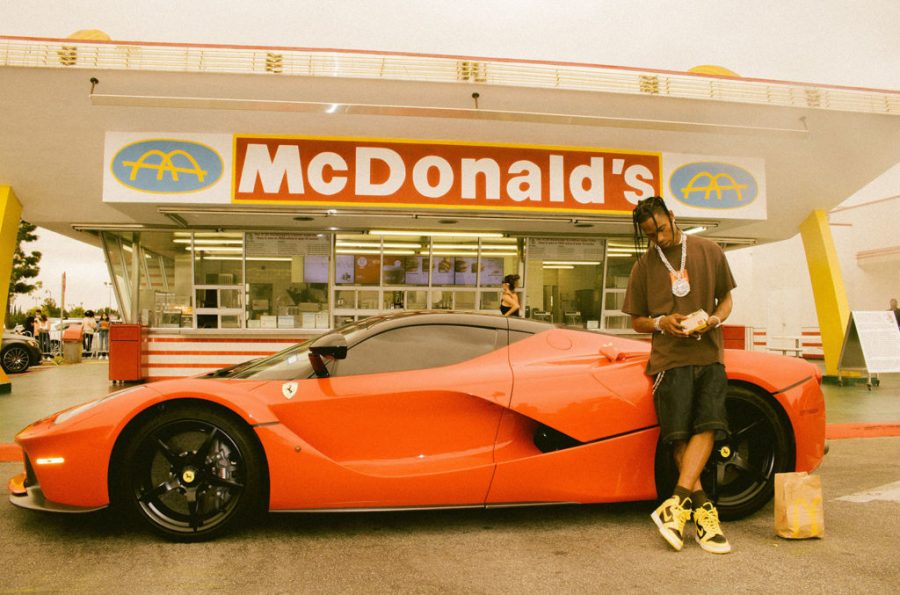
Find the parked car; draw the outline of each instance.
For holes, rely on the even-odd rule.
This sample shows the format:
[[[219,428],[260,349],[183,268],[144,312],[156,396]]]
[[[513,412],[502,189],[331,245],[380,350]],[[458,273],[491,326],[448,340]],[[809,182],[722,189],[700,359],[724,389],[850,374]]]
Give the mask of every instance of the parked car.
[[[660,444],[650,379],[644,372],[650,346],[644,342],[519,318],[447,312],[408,312],[368,318],[273,355],[200,376],[134,386],[33,423],[15,437],[25,454],[25,472],[10,480],[11,502],[19,507],[63,511],[88,511],[113,505],[165,537],[185,541],[209,538],[260,511],[409,509],[650,500],[670,493],[675,481],[672,457]],[[754,512],[771,500],[776,472],[815,470],[824,455],[825,413],[819,369],[803,360],[764,353],[729,351],[726,356],[730,385],[727,404],[732,435],[718,443],[703,479],[724,517],[735,518]]]
[[[38,340],[30,336],[4,331],[2,335],[2,348],[0,348],[0,362],[5,373],[21,373],[27,371],[29,367],[40,364],[42,360],[42,355],[39,345]]]

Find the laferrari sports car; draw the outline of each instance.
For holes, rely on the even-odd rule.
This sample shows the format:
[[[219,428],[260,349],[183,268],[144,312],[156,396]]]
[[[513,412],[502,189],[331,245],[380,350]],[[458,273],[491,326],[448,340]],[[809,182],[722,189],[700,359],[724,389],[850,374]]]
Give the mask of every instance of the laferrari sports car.
[[[650,378],[644,373],[649,343],[518,318],[456,312],[406,312],[368,318],[272,355],[201,376],[134,386],[35,422],[15,437],[25,453],[25,472],[10,480],[11,502],[19,507],[64,512],[92,511],[111,505],[168,538],[185,541],[207,539],[262,511],[331,511],[514,506],[553,503],[592,503],[649,500],[668,495],[674,484],[673,457],[660,445]],[[776,472],[815,470],[824,455],[825,413],[818,369],[802,359],[732,350],[727,353],[729,437],[718,443],[703,478],[723,517],[735,518],[754,512],[771,500]]]

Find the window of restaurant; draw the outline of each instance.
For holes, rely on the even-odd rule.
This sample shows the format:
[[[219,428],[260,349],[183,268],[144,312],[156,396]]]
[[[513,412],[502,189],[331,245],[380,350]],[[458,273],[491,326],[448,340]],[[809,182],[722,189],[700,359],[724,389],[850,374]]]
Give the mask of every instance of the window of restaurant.
[[[328,302],[328,288],[330,265],[331,235],[303,233],[247,232],[246,237],[247,328],[288,329],[330,329]]]
[[[413,310],[428,309],[446,310],[495,311],[499,310],[499,292],[503,276],[519,272],[522,259],[521,240],[503,237],[500,233],[469,234],[459,233],[425,234],[414,232],[372,230],[367,234],[337,234],[335,241],[335,277],[334,300],[335,326],[393,309]]]
[[[529,238],[527,266],[528,288],[526,292],[527,309],[526,317],[574,326],[583,326],[589,328],[599,328],[604,254],[604,240],[589,238]]]
[[[631,270],[636,261],[636,257],[634,245],[630,239],[610,239],[607,244],[607,258],[605,262],[603,293],[603,315],[600,328],[612,330],[625,330],[631,328],[631,317],[621,311]]]
[[[138,262],[139,309],[141,321],[156,328],[325,330],[391,310],[448,310],[498,312],[502,279],[508,274],[520,274],[519,295],[525,317],[590,328],[627,329],[631,321],[620,310],[628,275],[634,261],[633,248],[620,241],[589,238],[510,238],[497,233],[376,231],[332,234],[279,232],[144,231],[139,234],[102,232],[103,239],[124,316],[129,316],[134,263]],[[141,251],[139,259],[131,259],[135,248]]]

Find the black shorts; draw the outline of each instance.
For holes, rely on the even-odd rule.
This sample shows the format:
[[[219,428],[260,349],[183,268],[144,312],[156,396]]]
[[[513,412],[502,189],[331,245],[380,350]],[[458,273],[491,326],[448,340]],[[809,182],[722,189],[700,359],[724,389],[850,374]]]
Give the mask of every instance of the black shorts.
[[[728,432],[727,415],[725,407],[725,399],[727,392],[727,379],[724,366],[720,362],[707,365],[672,368],[656,375],[653,388],[654,403],[661,430],[660,434],[664,443],[690,439],[692,435],[709,431],[716,431],[716,439],[724,438]]]

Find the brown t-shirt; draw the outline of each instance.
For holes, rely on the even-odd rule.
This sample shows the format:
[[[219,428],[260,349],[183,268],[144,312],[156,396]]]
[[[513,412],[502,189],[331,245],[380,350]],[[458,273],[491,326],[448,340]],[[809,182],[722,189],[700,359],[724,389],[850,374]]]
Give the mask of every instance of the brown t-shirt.
[[[632,269],[622,311],[633,316],[653,317],[675,313],[689,314],[701,308],[711,315],[718,301],[724,298],[736,285],[725,256],[718,244],[704,238],[690,236],[687,241],[686,268],[691,290],[685,297],[677,297],[673,294],[670,276],[655,247],[651,246],[638,260]],[[650,375],[672,368],[690,365],[705,365],[717,362],[724,363],[724,350],[721,327],[703,334],[699,341],[692,337],[684,338],[657,333],[653,336],[651,354],[646,371]],[[673,268],[678,271],[681,260],[681,244],[663,250]]]

